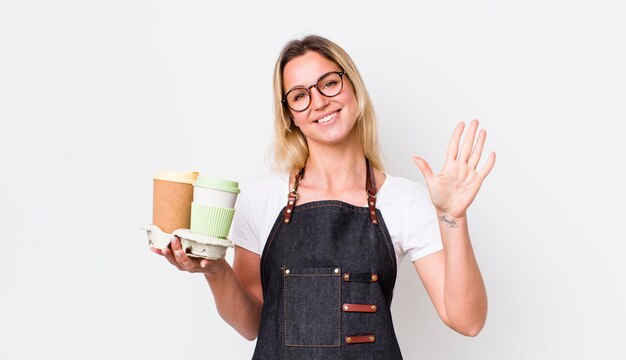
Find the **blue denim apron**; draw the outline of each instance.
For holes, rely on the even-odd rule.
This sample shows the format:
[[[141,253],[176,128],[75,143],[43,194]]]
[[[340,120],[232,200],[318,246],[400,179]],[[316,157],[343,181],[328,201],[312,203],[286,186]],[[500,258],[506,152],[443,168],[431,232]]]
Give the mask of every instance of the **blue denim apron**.
[[[390,309],[397,268],[393,244],[380,212],[375,207],[376,186],[371,166],[367,160],[366,190],[368,197],[368,207],[359,207],[336,200],[315,201],[296,206],[298,184],[303,175],[303,170],[297,176],[287,204],[280,213],[267,240],[261,259],[261,276],[264,300],[259,333],[253,359],[273,360],[282,359],[377,359],[393,360],[402,358],[393,327]]]

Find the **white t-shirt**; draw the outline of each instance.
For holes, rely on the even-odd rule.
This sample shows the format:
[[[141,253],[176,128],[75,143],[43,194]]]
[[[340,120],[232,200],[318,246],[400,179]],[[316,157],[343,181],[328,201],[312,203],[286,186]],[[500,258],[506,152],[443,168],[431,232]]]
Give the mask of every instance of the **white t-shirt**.
[[[386,178],[378,191],[376,206],[380,211],[391,237],[393,243],[398,265],[408,253],[411,262],[442,249],[442,243],[435,209],[425,188],[420,184],[401,177],[396,177],[385,174]],[[271,230],[282,208],[286,205],[289,188],[288,175],[275,173],[257,179],[243,187],[236,204],[236,209],[230,235],[234,244],[261,255]],[[367,206],[365,197],[363,203],[358,206]]]

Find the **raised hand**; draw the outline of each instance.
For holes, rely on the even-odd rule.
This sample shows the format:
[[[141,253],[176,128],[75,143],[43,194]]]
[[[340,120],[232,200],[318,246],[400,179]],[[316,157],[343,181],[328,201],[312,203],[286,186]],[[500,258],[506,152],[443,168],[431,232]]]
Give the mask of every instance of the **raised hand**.
[[[478,139],[474,142],[478,126],[478,120],[472,120],[470,124],[462,145],[459,150],[460,141],[465,127],[465,122],[459,123],[456,127],[449,143],[445,161],[440,173],[435,175],[426,160],[416,156],[412,158],[424,176],[430,195],[431,199],[438,212],[457,218],[464,217],[467,209],[476,196],[484,180],[495,164],[495,152],[490,153],[486,163],[481,170],[477,172],[477,166],[480,160],[487,133],[484,129],[479,132]]]

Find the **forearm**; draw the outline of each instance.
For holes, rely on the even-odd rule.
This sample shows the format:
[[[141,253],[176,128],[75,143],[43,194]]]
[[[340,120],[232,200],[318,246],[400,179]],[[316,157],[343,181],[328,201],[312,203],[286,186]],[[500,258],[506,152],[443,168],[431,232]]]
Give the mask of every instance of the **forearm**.
[[[262,305],[260,301],[250,292],[244,288],[231,267],[223,258],[216,272],[204,274],[213,294],[218,312],[225,321],[248,340],[254,340],[258,335]]]
[[[474,254],[469,235],[466,216],[452,217],[444,213],[438,213],[439,223],[445,254],[445,271],[444,300],[447,322],[449,326],[463,334],[472,336],[478,334],[484,325],[487,313],[487,298],[484,283]]]

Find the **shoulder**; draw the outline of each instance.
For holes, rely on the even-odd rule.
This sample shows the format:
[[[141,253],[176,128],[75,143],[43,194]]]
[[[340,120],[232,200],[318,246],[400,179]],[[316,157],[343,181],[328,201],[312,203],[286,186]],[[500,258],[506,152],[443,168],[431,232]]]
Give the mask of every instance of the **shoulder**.
[[[254,212],[264,211],[275,208],[284,202],[286,202],[289,184],[288,174],[278,173],[270,173],[254,177],[246,181],[241,184],[241,191],[239,199],[242,201],[242,206],[247,206],[252,208]]]
[[[233,222],[231,235],[233,243],[256,253],[261,254],[266,239],[277,215],[286,202],[288,190],[288,178],[287,174],[271,173],[264,175],[255,177],[241,183],[241,192],[237,200],[235,216]]]

